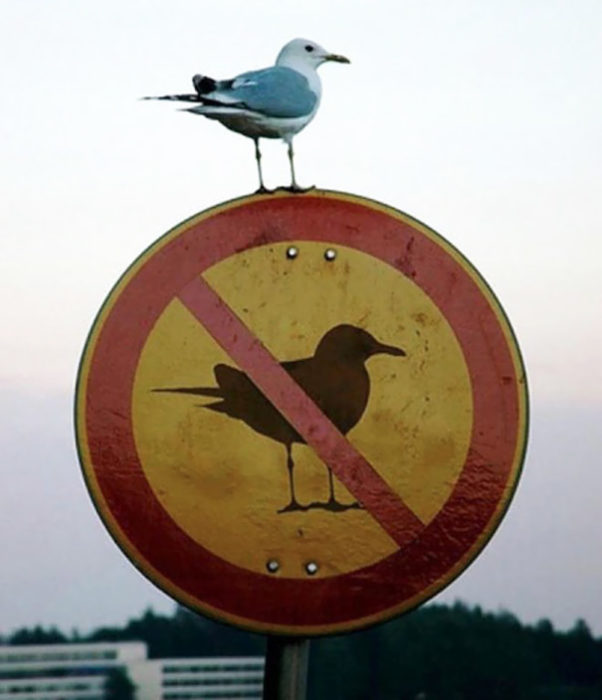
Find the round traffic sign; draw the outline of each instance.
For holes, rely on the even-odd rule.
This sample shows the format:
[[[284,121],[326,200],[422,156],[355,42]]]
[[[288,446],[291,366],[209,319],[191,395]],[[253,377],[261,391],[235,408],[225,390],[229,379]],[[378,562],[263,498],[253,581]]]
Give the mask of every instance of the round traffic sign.
[[[217,619],[267,633],[309,635],[343,632],[385,620],[426,600],[454,579],[482,549],[504,514],[518,480],[526,442],[527,404],[524,371],[514,336],[501,307],[480,275],[457,250],[425,225],[382,204],[345,194],[314,190],[304,195],[283,193],[246,197],[205,211],[168,232],[137,259],[113,289],[95,321],[82,358],[75,401],[79,456],[93,501],[113,538],[143,573],[179,601]]]

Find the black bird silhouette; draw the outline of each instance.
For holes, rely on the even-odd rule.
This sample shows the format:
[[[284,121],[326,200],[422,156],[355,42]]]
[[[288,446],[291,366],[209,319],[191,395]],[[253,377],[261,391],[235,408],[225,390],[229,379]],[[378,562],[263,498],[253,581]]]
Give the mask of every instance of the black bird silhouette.
[[[366,408],[370,391],[370,378],[364,363],[372,356],[378,354],[405,356],[405,352],[400,348],[380,343],[368,332],[352,325],[342,324],[331,329],[322,337],[312,357],[280,363],[283,367],[340,431],[345,434],[359,422]],[[260,391],[244,372],[224,364],[218,364],[213,368],[218,387],[191,387],[157,388],[152,391],[198,395],[219,398],[219,401],[201,406],[241,420],[255,431],[283,444],[286,448],[289,479],[290,501],[280,512],[319,507],[334,511],[361,507],[359,503],[344,504],[337,501],[335,497],[332,471],[327,465],[329,484],[329,497],[327,503],[317,502],[304,506],[296,500],[293,470],[292,443],[306,443],[303,438]]]

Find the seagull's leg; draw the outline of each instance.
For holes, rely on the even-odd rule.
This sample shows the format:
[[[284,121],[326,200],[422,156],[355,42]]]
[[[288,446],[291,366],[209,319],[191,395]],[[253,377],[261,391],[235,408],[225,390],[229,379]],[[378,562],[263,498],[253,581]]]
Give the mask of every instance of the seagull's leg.
[[[260,186],[256,193],[266,193],[269,191],[265,186],[263,181],[261,163],[261,154],[259,146],[259,137],[254,138],[255,150],[255,156],[257,164],[258,173]]]
[[[299,186],[296,180],[294,164],[294,152],[292,142],[292,136],[289,137],[284,139],[287,144],[288,148],[288,157],[290,166],[291,176],[291,185],[288,189],[293,192],[305,192],[315,188],[313,187],[304,188]]]
[[[294,165],[294,153],[292,143],[292,139],[286,142],[288,143],[288,156],[290,165],[291,175],[291,190],[299,190],[301,189],[298,185],[296,181]]]

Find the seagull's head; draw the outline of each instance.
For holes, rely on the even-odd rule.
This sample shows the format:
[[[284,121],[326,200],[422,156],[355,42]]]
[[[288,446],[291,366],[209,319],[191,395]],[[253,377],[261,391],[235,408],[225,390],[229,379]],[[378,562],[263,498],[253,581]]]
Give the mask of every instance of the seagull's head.
[[[312,67],[315,71],[323,62],[332,61],[342,63],[350,63],[349,59],[341,55],[330,53],[317,43],[304,39],[298,38],[292,40],[283,47],[276,60],[276,65],[288,67],[295,69],[302,67]]]

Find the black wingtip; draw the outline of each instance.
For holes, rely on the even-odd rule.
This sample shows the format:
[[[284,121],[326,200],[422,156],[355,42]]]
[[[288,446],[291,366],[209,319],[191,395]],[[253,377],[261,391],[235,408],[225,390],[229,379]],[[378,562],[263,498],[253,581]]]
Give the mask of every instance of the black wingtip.
[[[196,74],[192,79],[193,85],[198,95],[201,95],[209,93],[216,89],[218,83],[213,79],[207,76]]]

